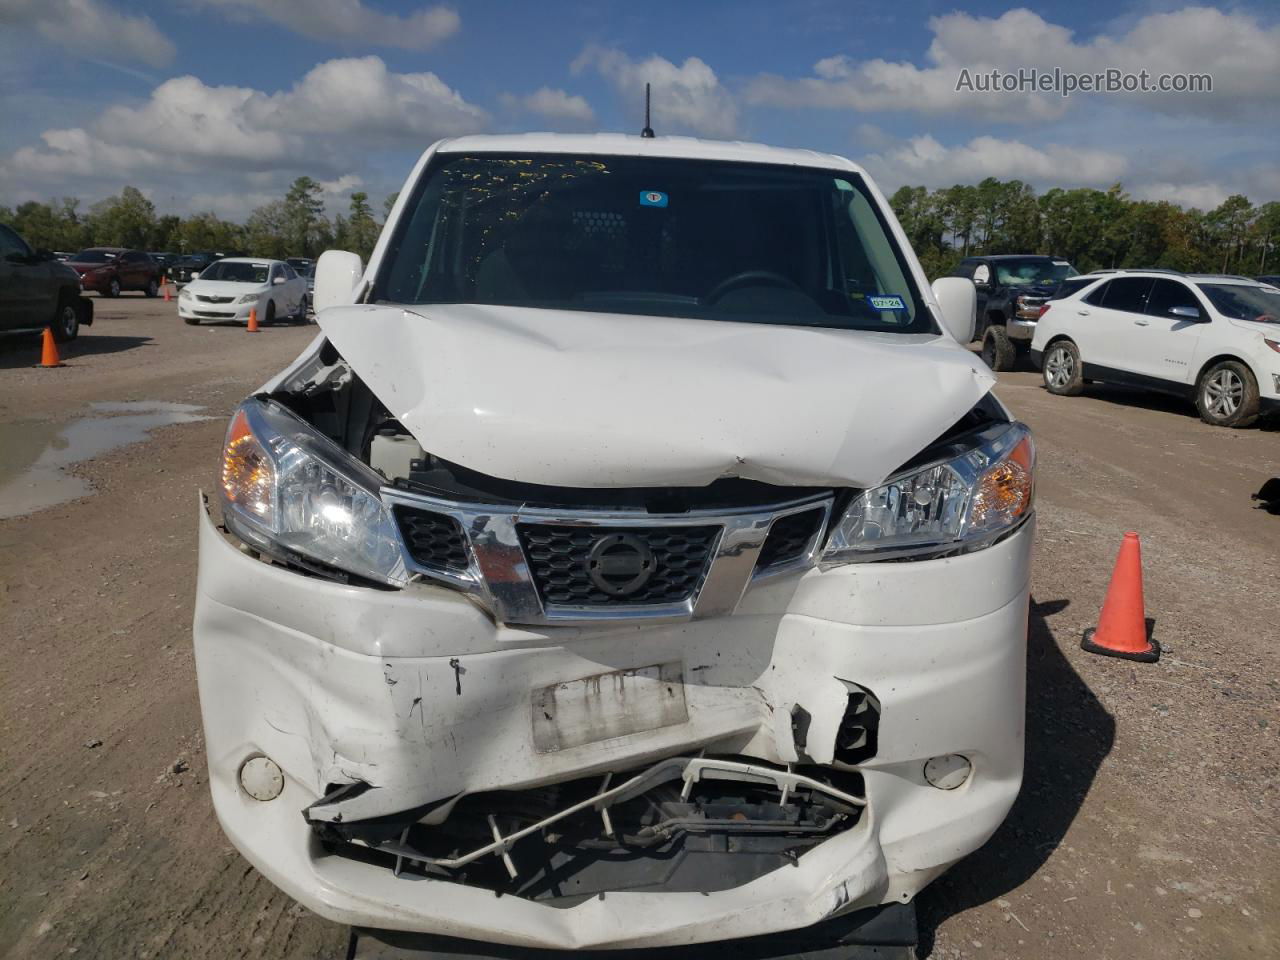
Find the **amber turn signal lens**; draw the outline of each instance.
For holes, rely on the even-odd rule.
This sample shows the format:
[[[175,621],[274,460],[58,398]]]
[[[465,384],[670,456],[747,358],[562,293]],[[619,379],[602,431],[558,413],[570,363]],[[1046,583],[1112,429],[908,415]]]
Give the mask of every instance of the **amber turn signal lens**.
[[[981,476],[976,486],[970,520],[970,530],[1004,526],[1014,522],[1029,509],[1032,501],[1034,478],[1034,446],[1030,436],[1024,436],[1006,457],[986,470]]]
[[[273,526],[275,509],[274,502],[275,478],[274,466],[249,426],[245,413],[241,410],[236,413],[229,427],[223,451],[220,482],[226,499],[244,509],[267,526]]]

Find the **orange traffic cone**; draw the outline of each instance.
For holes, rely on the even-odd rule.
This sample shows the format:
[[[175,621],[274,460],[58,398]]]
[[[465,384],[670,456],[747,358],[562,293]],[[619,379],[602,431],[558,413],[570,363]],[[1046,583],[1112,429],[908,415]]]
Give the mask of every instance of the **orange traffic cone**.
[[[162,277],[161,282],[161,286],[165,302],[171,302],[171,297],[168,283],[166,277]]]
[[[247,332],[258,332],[259,328],[258,324],[256,308],[251,308],[247,326]]]
[[[43,332],[42,339],[42,355],[39,367],[44,368],[56,368],[64,365],[60,360],[55,340],[51,328],[46,327]]]
[[[1144,662],[1155,662],[1160,658],[1159,644],[1147,636],[1142,578],[1140,541],[1137,532],[1125,532],[1097,627],[1086,630],[1081,643],[1082,649],[1092,653]]]

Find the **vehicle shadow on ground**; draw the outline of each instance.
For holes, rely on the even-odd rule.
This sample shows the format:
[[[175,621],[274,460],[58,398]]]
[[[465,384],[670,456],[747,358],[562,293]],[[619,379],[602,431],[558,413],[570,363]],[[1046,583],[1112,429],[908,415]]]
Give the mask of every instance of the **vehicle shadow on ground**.
[[[1109,754],[1115,739],[1115,722],[1068,661],[1046,619],[1064,609],[1069,601],[1061,600],[1038,603],[1033,599],[1029,613],[1026,754],[1023,787],[1007,819],[985,846],[958,864],[918,897],[919,958],[930,957],[937,928],[951,916],[1009,893],[1032,878],[1061,842],[1079,810],[1104,758]],[[1079,638],[1063,636],[1061,643],[1071,643]]]
[[[1198,420],[1199,414],[1192,400],[1152,391],[1145,391],[1124,386],[1094,383],[1086,386],[1083,395],[1087,397],[1120,406],[1131,407],[1176,415],[1187,419]],[[1249,429],[1255,428],[1267,431],[1280,431],[1280,416],[1262,416]]]
[[[58,345],[59,358],[64,362],[71,361],[81,358],[121,352],[152,344],[154,338],[147,336],[98,335],[83,332],[76,340]],[[42,346],[39,335],[12,337],[6,341],[0,341],[0,369],[14,369],[37,366],[40,362]]]

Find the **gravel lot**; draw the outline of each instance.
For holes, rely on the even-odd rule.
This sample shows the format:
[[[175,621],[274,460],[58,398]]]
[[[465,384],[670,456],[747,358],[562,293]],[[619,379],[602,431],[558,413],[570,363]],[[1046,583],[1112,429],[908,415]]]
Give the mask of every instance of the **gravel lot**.
[[[1236,432],[1203,426],[1188,405],[1097,386],[1076,400],[1048,396],[1030,371],[1001,375],[1000,395],[1036,432],[1040,451],[1039,540],[1031,621],[1027,777],[1015,811],[994,839],[920,897],[922,957],[1263,958],[1280,954],[1280,679],[1280,519],[1253,509],[1248,495],[1280,470],[1280,424]],[[20,497],[77,498],[0,524],[0,824],[0,951],[12,957],[341,957],[346,931],[305,911],[274,890],[222,838],[208,800],[189,631],[194,586],[196,489],[210,486],[227,415],[238,400],[299,352],[316,328],[185,327],[171,304],[128,297],[97,303],[97,323],[64,351],[64,369],[31,369],[40,349],[34,341],[0,341],[0,504]],[[1121,534],[1130,528],[1142,533],[1148,613],[1166,654],[1157,666],[1091,657],[1077,647],[1081,630],[1095,621]],[[80,461],[66,479],[56,466],[88,438],[149,428],[149,438]]]

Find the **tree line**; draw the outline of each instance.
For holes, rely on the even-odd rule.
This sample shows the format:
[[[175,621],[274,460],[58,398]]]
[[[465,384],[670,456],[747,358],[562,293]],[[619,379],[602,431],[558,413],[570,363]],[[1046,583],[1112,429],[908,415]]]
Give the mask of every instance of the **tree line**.
[[[1189,272],[1230,273],[1250,276],[1280,272],[1280,201],[1255,206],[1243,195],[1233,195],[1211,211],[1188,209],[1167,201],[1131,200],[1119,183],[1106,190],[1053,188],[1039,196],[1025,181],[988,178],[976,185],[957,185],[931,191],[922,186],[903,186],[891,196],[891,204],[930,278],[949,274],[965,256],[1010,253],[1039,253],[1064,257],[1082,272],[1102,268],[1163,268]]]
[[[0,221],[13,227],[32,247],[73,253],[91,246],[108,246],[177,253],[211,251],[279,259],[288,256],[315,257],[328,248],[348,249],[368,260],[381,229],[366,192],[352,192],[346,213],[326,216],[321,185],[307,175],[295,179],[285,196],[255,209],[241,225],[207,211],[183,217],[158,214],[154,203],[135,187],[126,186],[118,196],[109,197],[82,211],[79,199],[70,196],[48,202],[29,201],[12,208],[0,206]],[[397,195],[391,194],[384,203],[384,219]]]
[[[1250,275],[1280,272],[1280,201],[1255,206],[1243,195],[1233,195],[1213,210],[1186,209],[1172,202],[1132,200],[1118,183],[1107,190],[1053,188],[1039,196],[1025,181],[988,178],[976,185],[957,185],[930,191],[924,186],[903,186],[891,196],[891,204],[929,277],[945,276],[966,255],[1040,252],[1066,258],[1082,271],[1107,267],[1158,267],[1191,272],[1214,272]],[[82,211],[75,197],[0,208],[0,221],[11,225],[34,247],[73,252],[91,246],[117,246],[176,253],[202,251],[239,252],[258,257],[315,256],[327,248],[349,249],[368,260],[381,229],[366,192],[353,192],[345,215],[326,216],[321,186],[309,176],[297,177],[284,197],[256,208],[241,225],[204,211],[185,217],[157,214],[154,203],[133,186]],[[382,213],[384,220],[397,196],[386,197]]]

